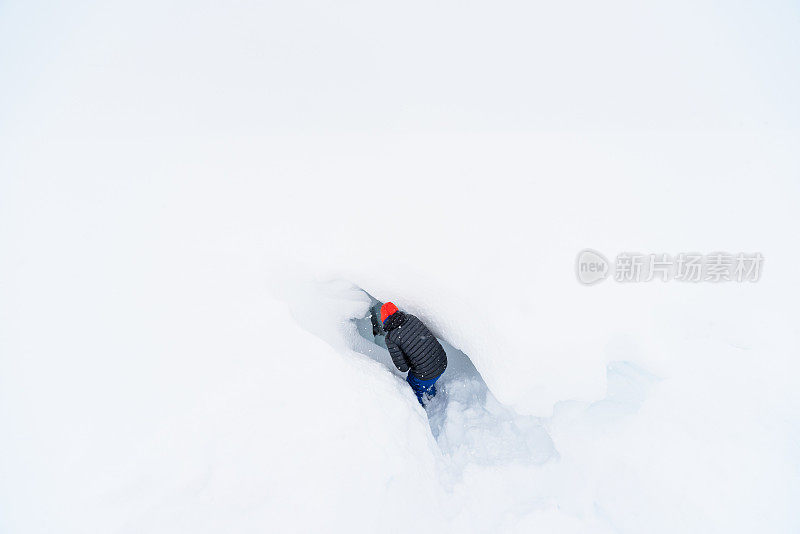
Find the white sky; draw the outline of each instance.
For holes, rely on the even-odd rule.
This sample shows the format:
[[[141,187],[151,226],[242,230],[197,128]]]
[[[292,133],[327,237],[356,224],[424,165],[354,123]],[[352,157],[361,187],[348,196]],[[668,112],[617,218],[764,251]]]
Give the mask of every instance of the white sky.
[[[800,6],[795,2],[601,2],[375,2],[240,2],[217,7],[214,2],[95,2],[91,4],[4,1],[0,7],[0,134],[47,134],[96,136],[270,133],[290,131],[366,130],[371,131],[463,130],[794,129],[800,124]]]

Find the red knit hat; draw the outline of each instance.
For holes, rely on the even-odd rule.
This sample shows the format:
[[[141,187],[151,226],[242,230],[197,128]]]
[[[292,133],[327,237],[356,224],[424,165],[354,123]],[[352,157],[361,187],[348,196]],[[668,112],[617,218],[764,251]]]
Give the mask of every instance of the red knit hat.
[[[392,302],[387,302],[381,306],[381,323],[385,322],[387,318],[399,310]]]

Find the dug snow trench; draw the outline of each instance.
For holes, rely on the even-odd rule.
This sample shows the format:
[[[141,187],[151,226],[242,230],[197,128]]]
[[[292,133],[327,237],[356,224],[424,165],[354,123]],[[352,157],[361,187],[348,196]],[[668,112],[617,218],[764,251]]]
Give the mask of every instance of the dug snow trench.
[[[634,414],[644,400],[647,389],[656,378],[631,363],[619,360],[608,365],[608,390],[606,398],[593,403],[566,400],[555,404],[553,417],[544,418],[521,414],[497,401],[468,355],[439,337],[448,357],[448,368],[437,383],[437,394],[425,409],[431,432],[455,476],[471,465],[498,466],[514,463],[538,466],[560,457],[551,435],[555,429],[562,433],[588,424],[604,426],[620,418]],[[362,289],[343,279],[320,283],[284,284],[279,292],[302,327],[343,352],[367,357],[380,365],[402,382],[399,389],[408,393],[410,406],[418,405],[411,389],[405,382],[405,374],[398,371],[393,364],[381,332],[374,334],[370,311],[381,303]]]
[[[437,394],[425,407],[432,433],[442,451],[453,460],[453,467],[462,468],[468,463],[495,464],[515,461],[542,464],[556,455],[556,450],[540,418],[520,415],[498,402],[467,355],[440,338],[448,359],[448,368],[437,382]],[[383,331],[373,335],[372,320],[368,317],[353,319],[360,335],[373,344],[360,345],[355,349],[382,364],[399,378],[404,379],[405,374],[398,371],[392,362],[386,346]],[[381,305],[378,300],[369,295],[372,310]]]

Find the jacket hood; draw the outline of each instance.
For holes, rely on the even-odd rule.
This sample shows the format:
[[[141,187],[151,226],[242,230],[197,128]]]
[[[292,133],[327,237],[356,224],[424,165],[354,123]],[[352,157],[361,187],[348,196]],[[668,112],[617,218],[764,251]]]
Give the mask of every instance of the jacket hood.
[[[398,310],[388,317],[383,324],[383,329],[388,332],[396,328],[405,322],[406,316],[404,312]]]

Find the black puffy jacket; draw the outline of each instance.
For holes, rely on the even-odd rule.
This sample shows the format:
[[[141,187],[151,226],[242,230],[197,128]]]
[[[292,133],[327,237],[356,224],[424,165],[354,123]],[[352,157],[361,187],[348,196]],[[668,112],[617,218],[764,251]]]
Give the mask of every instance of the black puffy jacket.
[[[395,366],[402,372],[409,370],[416,377],[423,380],[430,380],[439,376],[445,371],[447,364],[447,359],[445,351],[442,346],[426,326],[415,316],[398,311],[388,317],[383,325],[386,335],[385,341]]]

